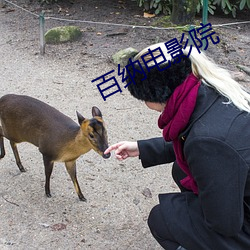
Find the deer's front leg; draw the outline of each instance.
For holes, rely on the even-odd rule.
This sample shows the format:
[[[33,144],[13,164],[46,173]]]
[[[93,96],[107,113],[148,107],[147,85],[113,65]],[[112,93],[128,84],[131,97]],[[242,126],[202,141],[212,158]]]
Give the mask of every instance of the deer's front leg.
[[[53,169],[54,162],[53,161],[52,162],[50,158],[45,155],[43,155],[43,158],[45,170],[45,178],[46,176],[45,185],[45,192],[47,197],[51,197],[50,188],[50,179]]]
[[[76,173],[76,161],[68,161],[70,162],[65,162],[65,165],[68,172],[70,176],[72,181],[73,181],[74,186],[80,200],[82,201],[86,201],[86,199],[83,195],[80,188],[77,178]]]

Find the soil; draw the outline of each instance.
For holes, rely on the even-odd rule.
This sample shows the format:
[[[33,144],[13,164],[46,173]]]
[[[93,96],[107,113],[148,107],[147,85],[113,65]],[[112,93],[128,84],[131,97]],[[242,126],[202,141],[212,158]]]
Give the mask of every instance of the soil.
[[[92,105],[101,109],[107,127],[110,144],[123,140],[137,140],[161,136],[161,132],[157,127],[158,114],[146,108],[144,104],[132,98],[126,89],[122,87],[124,83],[117,79],[123,92],[109,96],[105,102],[97,89],[96,83],[91,81],[108,72],[117,69],[111,60],[112,55],[121,49],[132,47],[139,50],[153,43],[167,41],[173,38],[181,38],[181,32],[174,29],[162,30],[108,25],[100,22],[146,26],[152,26],[161,17],[143,18],[143,10],[136,5],[135,1],[117,0],[99,1],[95,0],[75,1],[61,1],[51,6],[39,6],[36,1],[13,1],[30,13],[9,4],[0,9],[0,76],[1,96],[8,93],[15,93],[33,96],[55,107],[76,121],[76,110],[90,119]],[[171,177],[171,165],[143,169],[138,158],[130,158],[123,162],[117,161],[113,156],[106,160],[93,151],[81,156],[77,161],[78,181],[88,202],[79,201],[69,176],[62,163],[56,163],[51,180],[52,198],[47,198],[44,193],[44,169],[41,155],[35,146],[25,143],[18,145],[21,160],[27,171],[21,174],[15,163],[13,154],[7,140],[5,140],[6,156],[1,160],[0,195],[0,249],[153,249],[161,249],[152,236],[147,226],[147,217],[152,207],[158,203],[158,193],[178,192]],[[220,43],[216,44],[209,43],[207,54],[219,64],[227,67],[244,86],[249,87],[249,75],[239,71],[238,65],[250,66],[250,23],[213,28],[220,38]],[[45,26],[46,30],[53,27],[65,25],[78,25],[83,31],[83,37],[77,42],[58,45],[46,45],[44,57],[39,52],[39,24],[37,15],[45,9],[45,16],[65,19],[95,21],[101,23],[96,24],[85,23],[77,21],[73,22],[46,19]],[[237,22],[249,20],[249,13],[233,19],[229,17],[209,16],[209,21],[212,25]]]

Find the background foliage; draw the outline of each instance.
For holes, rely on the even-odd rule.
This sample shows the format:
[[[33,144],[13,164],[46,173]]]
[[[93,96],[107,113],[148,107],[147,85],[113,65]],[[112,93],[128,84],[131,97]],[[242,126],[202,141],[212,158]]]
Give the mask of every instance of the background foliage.
[[[230,14],[234,17],[236,17],[237,11],[240,11],[246,8],[250,9],[250,0],[208,0],[208,10],[210,14],[214,15],[215,11],[216,11],[217,7],[221,9],[222,10],[224,14]],[[172,1],[175,1],[173,0],[130,0],[132,1],[136,1],[139,6],[140,7],[144,8],[145,11],[149,11],[152,12],[157,15],[161,13],[165,15],[170,15],[171,13],[172,5]],[[60,0],[37,0],[42,4],[50,4],[58,2],[60,2]],[[198,4],[197,5],[197,13],[198,13],[202,12],[203,0],[199,0]],[[189,1],[193,1],[191,0],[186,0]]]
[[[157,15],[161,13],[167,15],[171,14],[172,5],[172,1],[174,0],[133,0],[136,1],[138,3],[139,7],[143,7],[145,10],[146,11],[152,11]]]
[[[50,4],[58,2],[58,0],[38,0],[38,2],[40,2],[42,4]],[[60,1],[61,0],[59,0],[59,1]]]
[[[246,8],[250,9],[250,0],[208,0],[208,10],[210,14],[214,15],[216,9],[219,8],[223,11],[224,14],[230,14],[234,17],[236,17],[236,14],[237,10],[240,11]],[[138,5],[143,8],[147,11],[152,11],[156,14],[162,13],[165,14],[171,14],[172,5],[172,1],[175,1],[173,0],[135,0],[133,1],[137,1]],[[197,13],[200,13],[202,9],[203,4],[203,0],[199,0],[198,4],[197,5]],[[191,0],[186,0],[189,1],[193,1]]]

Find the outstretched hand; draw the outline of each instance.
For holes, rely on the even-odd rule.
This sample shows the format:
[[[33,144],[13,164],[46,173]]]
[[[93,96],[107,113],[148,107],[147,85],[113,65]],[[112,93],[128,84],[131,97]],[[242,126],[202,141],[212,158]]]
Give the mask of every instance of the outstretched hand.
[[[137,142],[122,141],[122,142],[117,143],[112,145],[108,148],[106,150],[104,153],[105,154],[107,154],[114,150],[115,150],[115,155],[118,160],[123,160],[129,157],[134,157],[139,156],[139,151]]]

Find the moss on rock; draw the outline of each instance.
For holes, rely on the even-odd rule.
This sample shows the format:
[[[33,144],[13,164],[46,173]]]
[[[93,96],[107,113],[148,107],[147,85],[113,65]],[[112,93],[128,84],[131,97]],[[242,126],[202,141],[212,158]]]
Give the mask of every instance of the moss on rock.
[[[45,37],[45,42],[49,44],[55,44],[75,41],[79,39],[82,35],[82,32],[79,27],[75,26],[64,26],[60,27],[56,27],[51,29],[46,32]]]
[[[139,52],[135,49],[130,47],[131,48],[127,48],[119,51],[115,54],[112,57],[113,61],[116,65],[120,64],[121,67],[125,67],[127,65],[129,58],[131,58],[137,54]]]

